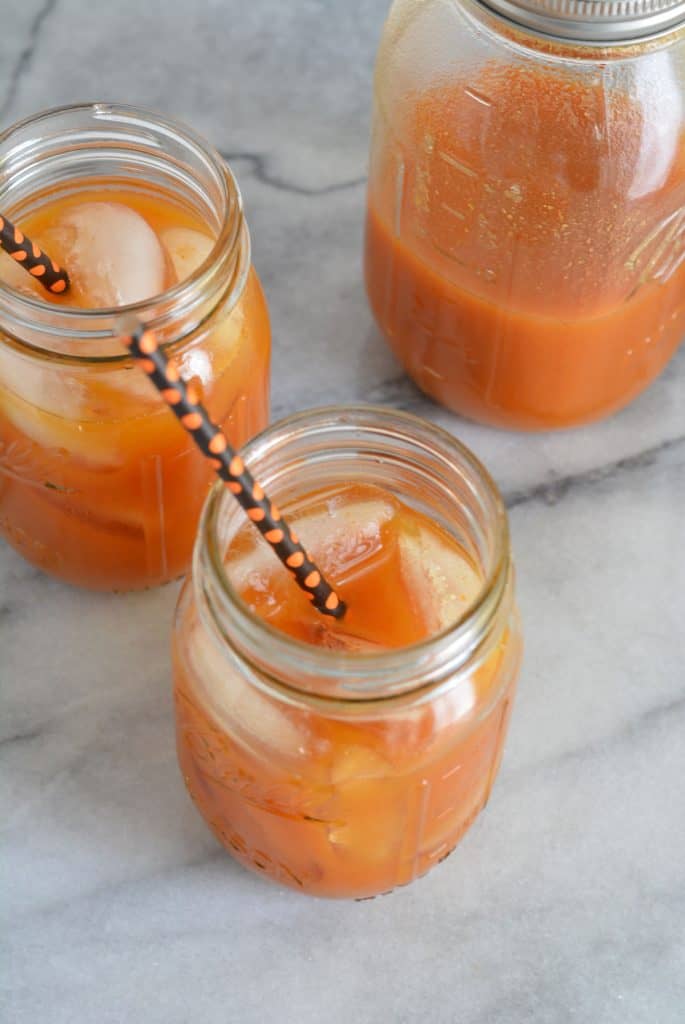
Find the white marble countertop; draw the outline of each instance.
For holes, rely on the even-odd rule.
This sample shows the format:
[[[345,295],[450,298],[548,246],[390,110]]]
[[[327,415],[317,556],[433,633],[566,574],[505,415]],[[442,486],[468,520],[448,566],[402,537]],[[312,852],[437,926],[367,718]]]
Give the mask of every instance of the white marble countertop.
[[[509,502],[528,647],[503,768],[490,805],[453,857],[423,880],[386,898],[360,904],[318,901],[280,890],[243,871],[222,853],[187,798],[175,765],[168,640],[176,586],[128,597],[88,595],[50,581],[0,546],[0,640],[2,793],[3,1019],[14,1024],[186,1024],[320,1024],[539,1024],[681,1024],[685,1008],[685,349],[656,384],[626,412],[592,428],[554,435],[514,435],[469,425],[425,402],[404,377],[373,329],[362,290],[360,260],[371,64],[387,0],[223,0],[90,3],[85,0],[26,0],[6,7],[0,39],[0,126],[44,106],[87,99],[122,100],[165,111],[190,123],[228,155],[243,187],[258,265],[274,322],[273,406],[276,416],[311,403],[299,371],[324,401],[360,399],[409,407],[453,430],[488,464]]]

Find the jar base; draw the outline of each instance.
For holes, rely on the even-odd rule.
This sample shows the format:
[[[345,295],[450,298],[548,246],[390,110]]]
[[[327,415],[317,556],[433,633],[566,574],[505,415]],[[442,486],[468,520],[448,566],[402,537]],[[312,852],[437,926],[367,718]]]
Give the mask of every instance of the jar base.
[[[410,378],[427,398],[456,415],[471,422],[496,429],[527,434],[558,433],[577,429],[607,420],[624,410],[652,386],[666,368],[672,354],[655,376],[642,383],[633,391],[619,400],[601,408],[562,416],[539,414],[522,415],[520,410],[514,411],[493,408],[483,403],[463,398],[456,399],[417,377],[406,366],[402,367]],[[399,359],[399,355],[388,339],[384,339]]]

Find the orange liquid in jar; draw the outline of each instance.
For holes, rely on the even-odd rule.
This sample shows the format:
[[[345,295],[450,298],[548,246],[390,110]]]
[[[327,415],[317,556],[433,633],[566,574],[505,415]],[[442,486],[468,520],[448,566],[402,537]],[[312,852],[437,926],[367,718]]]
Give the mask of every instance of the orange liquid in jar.
[[[448,855],[486,803],[500,761],[518,669],[519,643],[517,630],[504,628],[477,664],[453,685],[404,704],[391,701],[359,702],[351,709],[335,703],[290,699],[275,689],[258,689],[227,660],[205,630],[192,603],[181,601],[174,650],[178,755],[186,785],[199,810],[221,842],[245,866],[299,890],[328,897],[368,897],[409,882]],[[304,544],[349,604],[342,623],[322,616],[314,610],[250,525],[240,530],[230,547],[226,564],[231,580],[254,612],[281,631],[344,658],[408,646],[453,625],[475,601],[484,583],[474,559],[441,527],[380,488],[352,484],[305,496],[286,510]]]
[[[469,417],[496,425],[523,428],[564,427],[603,417],[629,402],[659,374],[685,335],[685,142],[679,125],[655,124],[625,97],[571,79],[529,70],[490,68],[475,82],[450,81],[406,101],[406,118],[397,135],[406,141],[395,145],[379,117],[373,154],[366,238],[366,282],[372,310],[390,346],[422,389],[444,405]]]
[[[211,468],[147,380],[130,362],[81,365],[28,356],[9,344],[3,347],[0,333],[0,533],[30,562],[69,582],[97,589],[125,590],[155,585],[180,576],[188,566],[200,510],[213,476]],[[71,273],[71,290],[64,297],[51,296],[5,255],[0,253],[0,277],[53,305],[95,309],[152,297],[186,278],[210,254],[214,235],[198,215],[167,198],[112,186],[95,190],[85,187],[67,197],[48,199],[20,221],[25,232]],[[268,414],[269,323],[265,301],[256,275],[251,268],[242,294],[230,312],[217,312],[204,338],[179,349],[181,374],[194,382],[213,416],[221,423],[236,447],[266,425]]]

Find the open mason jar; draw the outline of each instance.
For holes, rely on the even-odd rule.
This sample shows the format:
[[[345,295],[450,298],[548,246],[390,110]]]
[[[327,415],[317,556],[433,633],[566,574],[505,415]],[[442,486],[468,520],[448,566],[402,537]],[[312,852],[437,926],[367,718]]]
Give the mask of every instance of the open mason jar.
[[[447,856],[484,807],[499,767],[522,653],[506,514],[494,483],[475,457],[448,434],[415,417],[371,407],[338,407],[303,413],[274,425],[245,447],[245,461],[295,527],[320,567],[338,585],[332,565],[337,557],[353,560],[372,548],[385,507],[398,500],[440,525],[471,557],[481,580],[464,611],[421,642],[373,652],[335,644],[324,647],[305,643],[276,629],[241,598],[238,582],[248,580],[257,597],[274,597],[261,561],[277,563],[274,553],[260,540],[251,554],[241,540],[245,514],[221,484],[212,489],[200,526],[192,570],[179,599],[173,635],[178,756],[186,785],[201,814],[228,851],[247,868],[303,892],[332,897],[368,897],[410,882]],[[351,485],[373,490],[374,499],[314,523],[300,512],[311,509],[311,494]],[[451,574],[442,558],[430,567],[423,549],[423,587],[444,582],[443,597],[459,589],[458,570]],[[299,591],[283,569],[285,601],[301,599]],[[387,571],[394,587],[406,587],[418,565],[401,579]],[[387,590],[383,608],[397,608],[397,593]],[[394,533],[391,518],[384,523],[387,549]],[[406,603],[417,597],[408,586]]]
[[[685,3],[679,0],[637,0],[629,3],[540,0],[394,0],[377,61],[366,239],[366,283],[372,310],[386,340],[415,381],[430,396],[464,416],[495,425],[527,429],[567,427],[603,417],[627,404],[659,375],[685,335]]]
[[[72,233],[86,215],[85,237],[109,218],[125,216],[138,233],[127,238],[128,249],[79,253],[73,258],[89,259],[104,295],[113,294],[113,267],[135,291],[160,249],[164,285],[160,293],[136,302],[81,309],[70,293],[56,300],[24,286],[31,279],[4,254],[0,256],[0,534],[33,564],[66,581],[98,589],[123,590],[153,586],[181,575],[188,567],[200,511],[213,475],[211,468],[118,340],[121,314],[134,314],[154,330],[236,447],[267,424],[270,336],[266,304],[250,258],[250,240],[237,183],[217,152],[186,128],[134,108],[98,104],[51,110],[19,123],[0,136],[0,209],[46,249],[69,241],[63,230],[52,238],[57,209]],[[159,224],[171,243],[164,249],[157,241],[149,226]]]

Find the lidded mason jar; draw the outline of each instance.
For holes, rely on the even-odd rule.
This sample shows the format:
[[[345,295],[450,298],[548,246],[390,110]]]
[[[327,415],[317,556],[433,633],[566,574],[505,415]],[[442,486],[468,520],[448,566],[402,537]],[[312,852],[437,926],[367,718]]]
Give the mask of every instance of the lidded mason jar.
[[[393,560],[397,499],[439,525],[477,565],[479,585],[459,616],[442,621],[434,634],[410,645],[371,651],[336,632],[314,646],[278,629],[241,596],[245,585],[263,608],[285,599],[291,619],[312,609],[268,547],[258,538],[253,551],[245,542],[244,512],[220,483],[211,492],[200,525],[192,571],[180,595],[174,631],[175,694],[178,756],[186,785],[198,809],[221,843],[247,868],[299,891],[330,897],[369,897],[409,882],[448,856],[485,804],[499,767],[518,673],[521,646],[506,514],[494,483],[475,457],[449,435],[414,416],[363,406],[313,410],[279,422],[247,445],[244,459],[271,498],[288,517],[320,568],[336,586],[341,586],[342,561],[358,581],[362,559],[378,558],[384,573]],[[386,615],[399,614],[397,592],[415,609],[438,594],[453,608],[463,581],[460,564],[430,542],[399,576],[389,567],[383,605]],[[358,504],[341,504],[339,489],[354,487]],[[340,628],[352,630],[352,596],[341,591],[350,606]],[[335,494],[321,512],[320,493]]]
[[[565,427],[604,417],[633,400],[662,370],[685,335],[685,4],[680,0],[596,0],[394,0],[377,60],[366,239],[366,283],[372,310],[387,341],[421,389],[453,410],[489,424],[526,429]]]
[[[97,104],[51,110],[17,124],[0,136],[0,210],[72,273],[71,291],[60,298],[49,297],[6,254],[0,253],[0,534],[34,565],[69,582],[99,589],[125,590],[156,585],[181,575],[188,567],[201,508],[213,476],[212,469],[119,341],[123,315],[134,315],[155,330],[185,379],[191,382],[236,447],[267,424],[270,336],[266,302],[251,262],[249,233],[236,180],[217,152],[189,129],[137,108]]]

